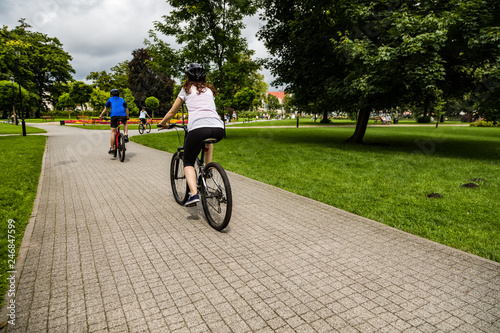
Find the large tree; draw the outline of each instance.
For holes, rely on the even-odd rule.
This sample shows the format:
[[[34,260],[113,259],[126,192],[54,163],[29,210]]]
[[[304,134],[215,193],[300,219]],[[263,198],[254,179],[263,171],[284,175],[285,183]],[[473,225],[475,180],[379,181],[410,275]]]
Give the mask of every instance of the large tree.
[[[264,9],[261,14],[261,19],[267,23],[259,30],[259,39],[263,40],[271,56],[266,65],[276,78],[275,85],[285,85],[288,92],[294,95],[296,101],[303,109],[312,103],[326,115],[322,118],[327,119],[326,114],[334,105],[338,104],[330,90],[339,84],[344,75],[345,60],[333,51],[331,40],[337,33],[336,26],[332,24],[332,20],[335,15],[331,12],[332,0],[306,0],[302,1],[290,0],[262,0]]]
[[[236,95],[246,89],[250,89],[255,91],[262,95],[267,91],[267,84],[263,81],[263,77],[257,73],[261,69],[261,65],[257,62],[252,60],[251,57],[255,52],[247,49],[247,53],[233,54],[223,66],[222,70],[224,73],[225,79],[217,88],[219,92],[216,102],[221,107],[240,108],[234,104],[239,104],[239,99]],[[217,71],[214,72],[215,77],[219,76]]]
[[[253,0],[231,1],[221,0],[169,0],[168,2],[174,9],[167,15],[163,16],[164,22],[155,22],[155,30],[167,36],[175,36],[177,43],[183,46],[177,53],[157,38],[155,32],[151,32],[151,37],[155,38],[155,44],[149,45],[157,50],[156,54],[161,54],[160,50],[165,50],[168,57],[158,61],[173,71],[179,72],[186,63],[197,62],[206,66],[210,73],[210,78],[221,94],[219,98],[220,104],[230,104],[233,97],[239,90],[235,86],[243,88],[244,83],[240,80],[261,67],[254,61],[250,59],[252,52],[248,48],[246,39],[242,36],[241,31],[244,27],[243,18],[256,13],[257,7],[257,1]],[[234,66],[240,64],[239,72],[245,68],[250,71],[234,73]]]
[[[15,112],[17,113],[18,117],[20,117],[19,110],[20,106],[21,98],[25,101],[29,99],[29,93],[23,88],[21,88],[21,96],[19,96],[19,85],[10,81],[0,81],[0,103],[1,117],[5,119],[8,118]]]
[[[136,103],[140,106],[144,106],[146,98],[150,96],[156,96],[160,102],[159,111],[161,116],[170,110],[173,91],[174,82],[171,77],[163,73],[155,71],[152,65],[151,67],[152,58],[149,54],[147,49],[142,48],[132,51],[133,58],[129,63],[129,84]]]
[[[106,103],[110,96],[110,92],[102,90],[99,88],[94,88],[91,94],[90,95],[90,100],[89,102],[94,111],[98,111],[101,112],[104,108]]]
[[[0,69],[4,77],[10,75],[15,75],[17,71],[15,60],[18,59],[21,75],[21,85],[38,97],[31,102],[36,101],[35,117],[40,117],[40,113],[47,109],[47,103],[51,101],[50,96],[55,85],[72,80],[72,73],[76,73],[69,62],[73,59],[68,53],[63,50],[63,46],[57,38],[50,37],[42,33],[29,31],[30,26],[22,18],[19,25],[10,31],[4,26],[2,33],[4,38],[17,41],[23,43],[24,47],[15,47],[10,50],[5,50],[6,43],[1,47],[3,51],[8,51],[3,58],[4,64]],[[17,52],[13,54],[12,49]]]
[[[129,61],[124,61],[115,66],[111,68],[110,72],[105,71],[95,72],[91,72],[85,79],[93,81],[92,85],[94,88],[98,88],[104,91],[110,92],[112,88],[113,89],[118,89],[122,91],[127,88],[129,88],[128,78],[129,72]]]
[[[70,97],[75,103],[80,104],[82,113],[83,116],[84,108],[86,109],[86,103],[90,102],[93,89],[90,85],[88,85],[81,81],[75,81],[71,86],[69,94]]]
[[[398,106],[411,104],[421,106],[426,114],[432,112],[434,106],[444,101],[473,93],[484,77],[496,77],[500,58],[498,44],[500,30],[496,25],[500,18],[498,14],[498,4],[492,0],[458,0],[443,2],[430,0],[416,1],[368,0],[276,1],[263,0],[267,22],[259,34],[274,57],[269,63],[273,73],[278,77],[278,82],[285,84],[301,104],[313,103],[350,112],[357,109],[358,117],[356,129],[350,141],[362,143],[370,112],[374,109],[388,109]],[[479,105],[486,105],[485,101],[475,98]]]
[[[258,93],[254,90],[250,88],[243,88],[242,90],[235,94],[233,103],[233,107],[238,110],[244,111],[251,110],[258,96]]]
[[[392,2],[384,0],[372,1],[357,0],[359,1],[337,1],[341,13],[355,13],[350,16],[350,29],[340,34],[340,38],[333,46],[342,50],[348,59],[349,74],[344,82],[350,95],[360,101],[358,123],[351,140],[355,142],[362,142],[371,108],[389,109],[398,105],[411,104],[422,107],[424,115],[432,113],[436,116],[439,112],[440,104],[455,98],[462,98],[476,89],[477,85],[484,77],[480,72],[486,70],[498,74],[500,57],[498,42],[500,38],[500,29],[496,26],[499,21],[499,4],[492,0],[458,0],[446,2],[437,2],[433,0]],[[361,32],[357,27],[371,27]],[[480,101],[477,106],[484,105],[486,101]]]

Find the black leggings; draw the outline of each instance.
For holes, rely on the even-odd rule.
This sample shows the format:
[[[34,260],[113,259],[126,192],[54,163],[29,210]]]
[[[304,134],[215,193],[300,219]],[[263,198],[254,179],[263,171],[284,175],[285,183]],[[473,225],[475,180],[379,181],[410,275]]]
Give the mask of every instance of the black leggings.
[[[200,152],[203,147],[203,140],[210,138],[214,138],[218,141],[222,140],[224,133],[224,128],[204,127],[206,128],[199,128],[188,132],[184,145],[184,166],[194,166],[196,158]]]

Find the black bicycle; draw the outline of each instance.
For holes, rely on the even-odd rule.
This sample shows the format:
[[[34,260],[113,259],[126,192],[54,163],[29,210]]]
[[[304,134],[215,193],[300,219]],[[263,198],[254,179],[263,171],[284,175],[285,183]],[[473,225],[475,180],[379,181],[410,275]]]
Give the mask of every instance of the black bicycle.
[[[141,135],[146,131],[146,133],[150,133],[151,131],[151,125],[149,121],[149,120],[145,123],[147,124],[140,123],[139,126],[138,130]]]
[[[117,153],[119,155],[119,159],[122,163],[123,162],[125,158],[126,147],[125,146],[125,137],[120,131],[120,125],[118,125],[116,130],[116,134],[114,144],[114,157],[117,157]]]
[[[204,166],[204,152],[206,145],[215,143],[217,139],[209,139],[204,140],[204,149],[202,149],[200,156],[196,158],[195,167],[197,175],[197,186],[204,212],[209,225],[216,230],[220,231],[227,227],[231,218],[232,208],[232,195],[230,183],[227,174],[221,165],[215,162],[211,162]],[[175,199],[180,205],[184,205],[189,196],[189,190],[184,172],[184,165],[183,161],[184,149],[183,141],[179,133],[179,140],[182,146],[178,147],[172,158],[170,168],[170,175],[172,191]],[[186,125],[169,124],[170,128],[179,128],[183,129],[185,138],[188,131]],[[163,128],[158,125],[159,129]]]

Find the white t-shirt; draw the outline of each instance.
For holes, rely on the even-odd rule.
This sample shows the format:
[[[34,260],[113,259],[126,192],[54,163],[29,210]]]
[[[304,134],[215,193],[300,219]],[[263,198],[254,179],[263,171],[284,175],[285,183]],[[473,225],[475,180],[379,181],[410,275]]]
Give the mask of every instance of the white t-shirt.
[[[190,94],[187,95],[183,87],[178,96],[185,102],[188,110],[188,131],[204,127],[215,127],[224,128],[224,124],[219,115],[217,115],[213,92],[207,87],[204,92],[198,93],[197,87],[192,86],[190,90]]]
[[[146,111],[142,111],[141,109],[139,117],[141,119],[142,119],[144,118],[145,120],[147,112]]]

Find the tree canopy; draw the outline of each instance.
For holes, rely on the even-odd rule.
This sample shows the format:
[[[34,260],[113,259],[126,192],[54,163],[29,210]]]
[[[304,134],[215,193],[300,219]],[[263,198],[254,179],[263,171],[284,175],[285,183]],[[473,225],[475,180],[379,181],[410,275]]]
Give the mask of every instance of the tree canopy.
[[[493,82],[499,82],[500,56],[499,4],[492,0],[459,0],[440,2],[430,0],[418,1],[366,0],[309,0],[301,1],[285,0],[279,1],[263,0],[264,9],[263,15],[267,23],[258,33],[272,55],[268,65],[279,83],[287,85],[287,90],[293,93],[299,105],[315,104],[325,111],[335,108],[358,112],[357,128],[350,140],[362,143],[370,111],[408,105],[419,106],[428,114],[439,102],[453,99],[473,100],[476,108],[491,108],[496,104],[493,92],[498,90]],[[489,78],[492,82],[483,97],[470,98]]]
[[[167,15],[163,16],[163,22],[154,22],[156,31],[149,32],[154,41],[146,43],[154,56],[155,62],[159,64],[166,73],[177,73],[175,77],[183,77],[182,69],[188,62],[197,62],[203,64],[209,72],[208,76],[220,94],[217,98],[217,103],[221,108],[232,106],[234,95],[243,88],[249,87],[260,91],[258,81],[263,78],[256,76],[261,64],[251,59],[254,52],[248,48],[246,39],[242,36],[241,31],[244,27],[243,18],[256,13],[257,7],[257,1],[247,0],[240,1],[210,0],[172,0],[167,1],[174,9]],[[179,51],[175,51],[157,37],[156,32],[170,36],[175,36],[178,44],[183,45]]]
[[[69,94],[70,98],[77,104],[80,104],[81,108],[82,113],[83,112],[87,102],[90,102],[93,89],[90,85],[88,85],[81,81],[75,81],[71,86]]]
[[[110,92],[113,89],[117,89],[121,91],[129,87],[128,79],[129,73],[129,66],[128,68],[129,61],[124,61],[111,68],[110,72],[105,71],[95,72],[92,71],[86,78],[87,80],[91,80],[93,88],[98,88],[104,91]]]
[[[58,39],[38,32],[33,32],[29,30],[31,26],[26,23],[24,19],[21,19],[18,26],[11,30],[4,26],[1,31],[0,37],[1,41],[0,46],[0,79],[8,80],[11,75],[18,80],[17,69],[18,65],[21,78],[20,84],[32,94],[36,98],[30,98],[30,100],[23,101],[28,108],[35,110],[35,116],[39,117],[41,112],[47,109],[47,103],[51,101],[50,95],[57,94],[57,84],[67,82],[72,80],[72,74],[75,72],[70,63],[72,58],[68,53],[64,51],[63,46]]]
[[[15,110],[19,117],[20,100],[19,91],[19,85],[15,82],[13,83],[9,81],[0,81],[0,109],[2,112],[1,118],[7,118],[11,116]],[[26,101],[29,100],[29,92],[25,89],[21,87],[21,91],[22,99]]]
[[[171,77],[163,73],[155,71],[150,64],[151,64],[152,58],[149,54],[147,49],[142,48],[132,51],[133,59],[128,63],[129,69],[129,82],[130,88],[137,104],[144,107],[146,98],[152,95],[156,96],[160,102],[158,110],[162,117],[170,109],[171,105],[174,82]]]

